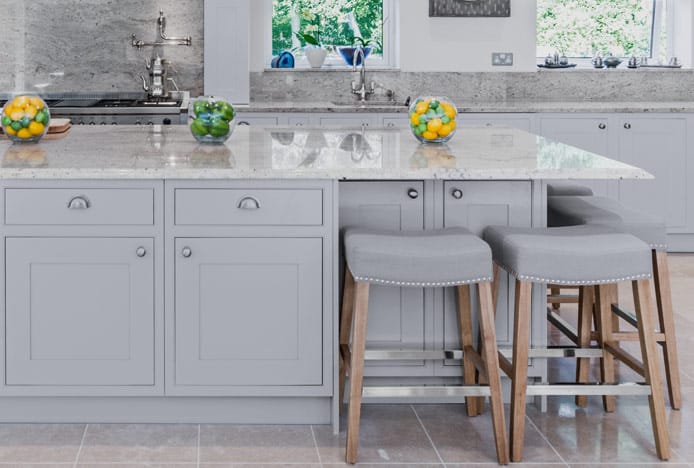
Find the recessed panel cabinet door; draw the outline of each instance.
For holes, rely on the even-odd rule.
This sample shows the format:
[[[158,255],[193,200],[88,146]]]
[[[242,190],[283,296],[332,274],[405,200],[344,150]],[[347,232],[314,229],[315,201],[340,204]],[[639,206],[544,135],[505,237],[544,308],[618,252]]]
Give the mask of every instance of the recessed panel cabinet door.
[[[465,227],[480,237],[487,226],[492,225],[531,227],[531,182],[514,181],[474,182],[451,182],[444,183],[444,227]],[[501,269],[501,282],[499,290],[496,321],[497,341],[501,344],[510,345],[512,341],[513,319],[513,302],[514,290],[511,276]],[[444,304],[442,322],[442,327],[437,327],[437,334],[443,332],[442,336],[437,336],[437,343],[441,343],[444,349],[460,349],[455,292],[455,288],[446,288],[444,294]],[[437,369],[437,375],[456,375],[460,373],[460,361],[445,362],[443,369]],[[479,309],[476,297],[476,290],[473,286],[473,314],[476,318]]]
[[[401,231],[421,231],[424,227],[424,184],[420,181],[396,182],[341,182],[340,187],[340,218],[341,228],[350,227],[365,227]],[[428,344],[424,308],[424,290],[420,288],[401,288],[371,285],[369,297],[369,312],[367,330],[367,347],[373,349],[405,349],[424,350]],[[427,366],[424,361],[392,361],[386,362],[372,361],[367,363],[366,376],[410,376],[431,375],[431,366]]]
[[[322,238],[177,238],[176,242],[175,311],[175,383],[179,385],[209,387],[232,386],[322,386],[322,340],[323,334],[322,311]]]
[[[154,384],[154,258],[153,239],[113,238],[6,238],[6,385],[72,386],[149,386]]]

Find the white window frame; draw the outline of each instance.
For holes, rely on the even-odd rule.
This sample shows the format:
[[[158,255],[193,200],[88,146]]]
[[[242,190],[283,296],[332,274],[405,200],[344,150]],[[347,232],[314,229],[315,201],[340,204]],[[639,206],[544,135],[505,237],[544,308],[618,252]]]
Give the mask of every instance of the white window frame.
[[[367,67],[381,69],[397,69],[399,65],[399,23],[399,6],[400,0],[382,0],[384,21],[383,30],[383,56],[369,56],[366,61]],[[266,45],[265,50],[267,69],[272,58],[272,17],[273,11],[272,0],[265,0],[265,11],[264,23],[266,30]],[[353,68],[347,65],[341,56],[330,54],[321,69],[351,70]],[[312,70],[305,56],[299,54],[296,58],[295,70]]]
[[[675,49],[674,45],[676,40],[675,35],[676,0],[656,0],[659,2],[664,2],[666,7],[667,15],[667,28],[668,34],[666,42],[666,56],[670,57]],[[571,62],[577,64],[579,68],[592,67],[592,58],[588,57],[569,57]],[[652,47],[652,59],[658,52],[658,47],[654,45]],[[659,27],[654,27],[653,36],[654,40],[658,33]],[[656,15],[663,10],[656,7],[654,14]],[[654,17],[654,25],[659,24],[659,19]],[[538,61],[543,61],[545,57],[537,57]]]

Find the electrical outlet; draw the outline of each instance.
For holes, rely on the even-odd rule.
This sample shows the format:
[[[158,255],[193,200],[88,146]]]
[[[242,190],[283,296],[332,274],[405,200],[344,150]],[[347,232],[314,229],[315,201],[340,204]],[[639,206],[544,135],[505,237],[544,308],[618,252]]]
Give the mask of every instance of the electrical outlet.
[[[513,53],[509,52],[492,52],[492,66],[512,66],[514,61]]]

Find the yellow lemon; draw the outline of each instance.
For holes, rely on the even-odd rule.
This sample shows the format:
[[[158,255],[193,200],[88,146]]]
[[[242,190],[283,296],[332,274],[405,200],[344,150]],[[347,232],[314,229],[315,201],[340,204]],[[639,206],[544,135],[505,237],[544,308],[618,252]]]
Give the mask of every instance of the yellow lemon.
[[[437,133],[428,131],[426,131],[422,133],[422,135],[423,137],[428,140],[433,140],[437,138],[439,138],[438,137]]]
[[[37,108],[32,106],[33,105],[28,105],[30,106],[25,107],[24,112],[26,117],[33,119],[35,118],[38,112]]]
[[[25,114],[23,110],[15,110],[10,114],[10,118],[15,121],[18,121],[24,118]]]
[[[26,96],[18,96],[12,101],[12,105],[18,108],[22,108],[26,106],[29,102],[29,98]]]
[[[13,105],[12,104],[8,104],[4,109],[3,114],[9,117],[14,111],[15,110]]]
[[[448,125],[450,126],[452,130],[455,130],[457,126],[456,122],[454,121],[456,120],[451,120],[451,121]]]
[[[428,104],[427,104],[424,102],[419,102],[415,107],[415,112],[418,114],[425,114],[428,109]]]
[[[441,126],[441,127],[438,131],[438,135],[442,137],[445,137],[449,135],[452,131],[450,124],[445,124]]]
[[[412,125],[417,126],[419,125],[420,121],[420,119],[419,114],[415,113],[412,113],[410,116],[410,121]]]
[[[33,136],[29,130],[28,128],[21,128],[17,133],[17,137],[21,138],[22,139],[28,139],[32,137]]]
[[[32,106],[38,110],[42,110],[45,106],[44,107],[44,103],[40,98],[36,97],[32,97],[28,99],[31,105]]]
[[[449,117],[452,121],[456,116],[457,114],[457,110],[451,105],[447,103],[443,103],[442,106],[444,110],[445,115]]]
[[[434,118],[427,123],[427,129],[428,131],[436,134],[443,124],[440,118]]]
[[[18,133],[9,125],[5,127],[4,128],[4,132],[8,135],[14,136]]]
[[[30,133],[34,136],[38,136],[43,134],[45,127],[43,124],[38,122],[32,121],[29,125],[28,129]]]

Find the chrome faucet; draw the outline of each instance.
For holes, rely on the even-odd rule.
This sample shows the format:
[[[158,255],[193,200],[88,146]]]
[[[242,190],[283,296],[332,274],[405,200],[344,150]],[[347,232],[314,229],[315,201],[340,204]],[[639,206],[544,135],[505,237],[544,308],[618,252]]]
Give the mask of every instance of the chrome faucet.
[[[363,47],[358,47],[355,51],[353,58],[353,72],[357,71],[358,56],[359,58],[361,55],[361,60],[360,81],[359,85],[354,81],[351,82],[352,93],[359,95],[359,102],[365,102],[368,95],[374,94],[375,90],[375,84],[372,82],[367,90],[366,73],[366,59]]]

